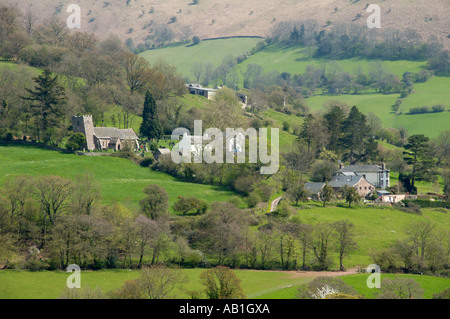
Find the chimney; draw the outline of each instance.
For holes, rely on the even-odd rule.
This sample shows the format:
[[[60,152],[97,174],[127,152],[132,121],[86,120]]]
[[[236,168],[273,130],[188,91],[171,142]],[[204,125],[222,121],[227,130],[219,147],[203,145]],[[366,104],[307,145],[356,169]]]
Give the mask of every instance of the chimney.
[[[385,170],[386,170],[386,167],[385,162],[382,162],[382,169]]]

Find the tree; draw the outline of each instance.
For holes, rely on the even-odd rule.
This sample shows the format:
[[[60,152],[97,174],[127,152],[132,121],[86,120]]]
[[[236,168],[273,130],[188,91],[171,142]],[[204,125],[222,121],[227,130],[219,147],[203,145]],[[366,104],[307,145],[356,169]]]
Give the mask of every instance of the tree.
[[[84,144],[85,146],[86,140],[86,139],[83,133],[73,133],[69,138],[66,144],[66,148],[72,151],[79,150],[83,149]]]
[[[416,177],[426,175],[430,171],[433,166],[432,164],[433,160],[430,155],[431,151],[429,143],[429,138],[423,135],[413,135],[408,138],[408,143],[404,146],[405,150],[403,153],[405,156],[405,161],[410,165],[412,165],[411,182],[411,188],[416,192],[415,184]]]
[[[436,226],[428,221],[417,221],[419,222],[414,222],[409,225],[406,232],[407,232],[410,241],[413,245],[416,256],[419,269],[421,271],[424,267],[424,261],[432,232]]]
[[[331,262],[329,258],[329,249],[330,243],[334,229],[332,223],[322,223],[324,222],[316,224],[314,227],[312,245],[313,251],[317,260],[319,270],[326,270],[330,267]]]
[[[379,299],[422,299],[424,291],[416,281],[412,279],[408,278],[401,278],[397,277],[393,279],[387,278],[383,280],[381,285],[381,289],[377,297]]]
[[[70,196],[71,202],[71,209],[73,214],[83,214],[90,215],[92,212],[96,204],[101,201],[101,190],[100,186],[91,172],[87,172],[76,176],[73,182],[73,190]]]
[[[148,217],[154,220],[167,212],[168,206],[168,195],[165,189],[156,184],[152,184],[143,189],[143,191],[147,196],[143,199],[140,202],[141,209],[144,214]]]
[[[342,191],[342,195],[346,202],[349,204],[349,208],[350,208],[352,203],[354,202],[358,202],[361,198],[359,194],[355,188],[347,185],[345,185]]]
[[[306,271],[306,257],[308,249],[311,245],[312,241],[313,226],[312,226],[308,224],[300,224],[298,231],[299,229],[298,235],[300,242],[302,250],[302,269]]]
[[[360,112],[356,106],[353,106],[347,118],[342,125],[342,136],[340,140],[341,147],[345,150],[349,150],[343,155],[349,160],[351,165],[352,165],[372,155],[376,152],[376,148],[377,144],[371,136],[370,133],[370,128],[367,123],[365,115]]]
[[[162,137],[163,131],[159,119],[158,112],[155,100],[149,90],[147,90],[145,98],[143,113],[143,119],[142,123],[140,127],[140,134],[150,139],[154,139],[158,140]]]
[[[126,74],[126,80],[131,92],[139,91],[147,85],[150,79],[151,73],[150,64],[145,59],[134,54],[130,52],[126,52],[124,55],[124,66]]]
[[[334,161],[326,160],[318,160],[312,165],[311,170],[312,180],[316,182],[326,182],[330,181],[332,177],[334,172],[336,171],[337,166]]]
[[[173,292],[176,287],[187,282],[187,277],[178,269],[171,269],[164,266],[151,266],[153,267],[143,269],[139,278],[132,280],[126,281],[123,286],[111,292],[109,296],[113,299],[162,299],[173,298]]]
[[[334,223],[334,230],[336,235],[338,246],[340,266],[340,271],[345,271],[345,268],[343,264],[343,260],[344,256],[348,254],[352,250],[356,249],[357,245],[354,239],[354,231],[353,233],[354,225],[350,221],[346,220],[342,220]]]
[[[26,89],[30,96],[23,98],[26,100],[32,102],[30,106],[36,126],[38,141],[41,137],[41,133],[46,133],[44,141],[48,142],[52,133],[52,129],[59,125],[64,114],[63,107],[67,103],[67,98],[64,87],[59,84],[59,80],[57,74],[53,77],[51,73],[48,69],[45,69],[42,75],[40,75],[34,79],[35,85],[34,89]]]
[[[58,176],[44,176],[35,179],[34,182],[35,195],[39,201],[41,205],[42,209],[44,213],[44,221],[47,217],[52,225],[54,224],[57,217],[61,214],[64,209],[69,196],[72,192],[72,185],[71,181]]]
[[[320,193],[320,198],[321,198],[323,203],[323,207],[325,207],[327,202],[329,202],[333,199],[334,195],[334,191],[332,187],[326,184],[322,189]]]
[[[176,212],[182,213],[183,216],[187,214],[187,213],[191,211],[195,211],[197,215],[198,214],[204,214],[206,211],[208,207],[207,203],[194,197],[190,197],[186,198],[182,196],[179,196],[178,200],[176,201],[172,207]]]
[[[138,268],[141,268],[143,259],[146,251],[146,249],[153,237],[155,236],[156,222],[143,215],[139,215],[135,220],[134,225],[136,231],[138,248],[139,256]]]
[[[202,283],[205,288],[205,292],[209,299],[244,299],[245,297],[244,292],[240,284],[240,280],[232,270],[227,267],[220,266],[215,268],[204,271],[200,276]]]
[[[298,182],[292,186],[291,187],[287,192],[288,197],[295,201],[297,207],[299,201],[302,201],[306,199],[309,193],[308,192],[305,188],[304,184],[302,182]]]

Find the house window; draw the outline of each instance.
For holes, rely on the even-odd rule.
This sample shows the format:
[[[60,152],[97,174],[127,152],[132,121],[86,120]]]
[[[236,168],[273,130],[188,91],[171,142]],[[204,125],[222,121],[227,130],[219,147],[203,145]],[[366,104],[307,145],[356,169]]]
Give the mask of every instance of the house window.
[[[367,186],[365,186],[364,189],[367,190]]]

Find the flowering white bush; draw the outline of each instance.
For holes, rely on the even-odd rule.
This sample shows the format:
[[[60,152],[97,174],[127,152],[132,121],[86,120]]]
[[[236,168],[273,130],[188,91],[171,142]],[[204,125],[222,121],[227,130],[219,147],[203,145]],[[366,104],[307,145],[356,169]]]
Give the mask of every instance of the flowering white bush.
[[[327,295],[338,293],[339,293],[339,291],[327,285],[325,285],[325,286],[321,288],[317,288],[317,292],[315,293],[311,293],[311,297],[314,299],[325,299]]]

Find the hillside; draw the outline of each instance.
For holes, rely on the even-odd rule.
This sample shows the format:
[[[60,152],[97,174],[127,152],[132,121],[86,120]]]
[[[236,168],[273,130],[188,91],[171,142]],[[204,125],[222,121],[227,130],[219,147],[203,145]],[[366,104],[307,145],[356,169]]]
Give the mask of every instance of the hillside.
[[[298,0],[262,1],[252,0],[245,1],[233,0],[222,1],[214,0],[201,0],[197,1],[185,0],[117,0],[101,1],[79,0],[75,2],[80,5],[82,17],[81,22],[83,31],[94,32],[101,38],[114,33],[123,39],[132,38],[136,44],[144,42],[150,31],[164,26],[170,28],[178,40],[188,39],[195,35],[204,38],[231,36],[267,36],[278,22],[282,21],[314,19],[323,25],[327,23],[352,22],[364,25],[369,14],[365,10],[367,2],[343,0],[324,0],[319,2],[314,0]],[[434,35],[445,41],[448,48],[450,41],[447,37],[450,27],[448,17],[448,0],[429,1],[421,0],[409,0],[405,1],[389,0],[383,1],[377,0],[369,3],[381,5],[382,28],[388,28],[404,30],[411,29],[417,31],[424,39]],[[18,6],[22,10],[30,8],[41,20],[55,14],[65,20],[70,15],[66,12],[67,5],[75,1],[30,0],[26,1],[3,0],[2,3]]]
[[[379,117],[384,127],[400,128],[405,127],[410,134],[424,134],[430,137],[435,137],[448,128],[450,117],[448,110],[450,98],[450,78],[436,76],[423,83],[414,83],[414,93],[404,99],[397,117],[392,110],[392,107],[401,94],[381,94],[370,91],[357,94],[344,94],[340,95],[322,94],[321,90],[317,90],[314,95],[305,100],[311,112],[319,112],[324,110],[327,103],[334,101],[345,103],[350,106],[356,105],[365,114],[374,113]],[[424,69],[427,61],[386,60],[378,61],[359,58],[343,59],[335,61],[322,58],[309,57],[306,48],[290,45],[275,44],[266,47],[262,50],[250,56],[243,62],[235,66],[236,73],[240,78],[240,87],[242,87],[243,77],[248,65],[255,64],[260,65],[264,72],[276,71],[280,73],[287,72],[293,75],[298,74],[303,74],[308,66],[318,67],[328,69],[335,68],[354,74],[359,69],[367,74],[373,65],[380,62],[384,69],[388,70],[394,74],[400,79],[405,72],[417,73]],[[231,55],[235,56],[249,51],[257,39],[247,38],[245,39],[233,39],[205,41],[196,46],[178,45],[144,52],[140,55],[152,63],[159,58],[164,58],[170,63],[176,66],[178,71],[191,81],[195,81],[191,67],[196,63],[211,63],[214,67],[218,67],[224,57]],[[447,112],[412,115],[408,114],[410,109],[415,107],[439,105],[439,103],[447,107]],[[276,113],[268,116],[276,120]],[[283,119],[292,122],[286,115]],[[282,127],[282,121],[278,121],[278,126]]]
[[[0,186],[4,183],[7,176],[29,175],[32,171],[32,176],[56,175],[71,179],[78,175],[86,173],[92,174],[100,185],[104,204],[118,202],[133,208],[138,208],[138,201],[144,197],[143,189],[150,184],[158,184],[168,192],[170,205],[176,201],[178,196],[194,196],[209,202],[218,201],[225,201],[232,197],[235,193],[213,186],[180,182],[175,178],[164,173],[141,167],[126,159],[107,157],[78,156],[73,154],[68,154],[27,146],[6,146],[2,144],[0,148]]]

